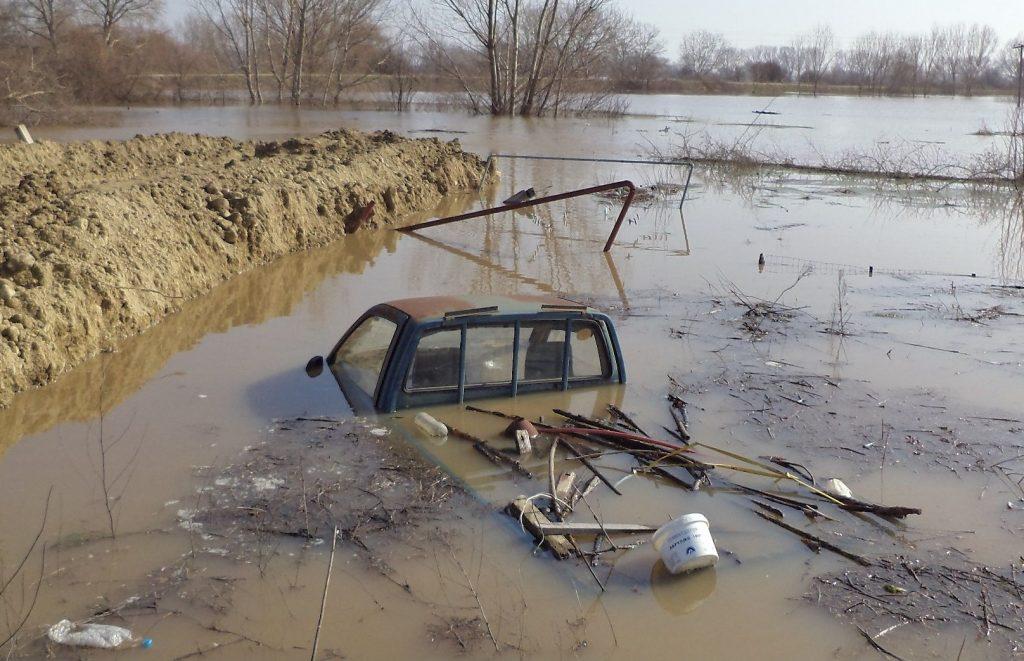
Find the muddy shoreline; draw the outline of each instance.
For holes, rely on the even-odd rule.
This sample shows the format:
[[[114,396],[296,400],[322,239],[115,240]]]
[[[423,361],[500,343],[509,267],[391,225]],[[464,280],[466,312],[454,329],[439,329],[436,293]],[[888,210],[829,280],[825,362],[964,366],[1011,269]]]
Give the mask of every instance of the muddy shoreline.
[[[0,146],[0,209],[3,213],[0,272],[0,407],[8,406],[16,393],[46,384],[99,352],[114,350],[120,343],[180,309],[182,301],[193,299],[238,274],[286,254],[326,244],[361,229],[389,224],[408,213],[435,205],[444,195],[475,184],[482,166],[478,158],[463,151],[457,142],[403,139],[387,131],[370,134],[336,130],[315,137],[267,143],[175,134],[135,138],[124,142],[48,143]]]

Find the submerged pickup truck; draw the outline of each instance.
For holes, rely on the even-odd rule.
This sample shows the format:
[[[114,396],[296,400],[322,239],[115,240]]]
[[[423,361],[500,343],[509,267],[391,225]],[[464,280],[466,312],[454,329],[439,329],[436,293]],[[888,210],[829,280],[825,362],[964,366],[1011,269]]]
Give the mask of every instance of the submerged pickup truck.
[[[355,412],[393,412],[400,409],[458,403],[481,398],[512,397],[529,392],[563,390],[625,382],[626,373],[615,329],[607,315],[574,302],[551,296],[452,296],[402,299],[376,305],[363,314],[325,357],[316,356],[305,366],[308,376],[319,376],[327,366]]]

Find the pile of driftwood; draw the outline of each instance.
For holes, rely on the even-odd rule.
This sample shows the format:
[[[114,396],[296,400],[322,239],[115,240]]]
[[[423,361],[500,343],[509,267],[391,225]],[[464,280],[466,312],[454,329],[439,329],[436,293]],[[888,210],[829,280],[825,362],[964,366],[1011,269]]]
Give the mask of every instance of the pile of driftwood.
[[[870,568],[848,570],[817,578],[818,585],[816,600],[835,614],[881,630],[873,636],[858,626],[861,633],[873,647],[890,656],[896,656],[880,646],[879,638],[910,622],[945,624],[976,625],[980,635],[992,643],[1005,645],[1009,656],[1020,653],[1021,636],[1024,631],[1024,583],[1020,578],[1021,568],[1012,563],[1009,568],[995,568],[959,560],[955,556],[943,554],[930,560],[899,557],[876,560]]]
[[[785,509],[801,514],[805,520],[824,519],[838,521],[828,508],[892,519],[922,513],[918,508],[874,504],[823,489],[804,465],[776,456],[752,458],[693,439],[689,431],[686,401],[669,394],[668,401],[673,427],[662,427],[670,442],[648,433],[629,414],[610,404],[603,420],[554,408],[553,413],[563,421],[558,426],[525,419],[502,412],[467,406],[467,410],[510,420],[506,434],[516,440],[516,449],[500,449],[489,442],[450,427],[451,435],[472,442],[474,448],[491,462],[534,480],[534,476],[514,456],[516,450],[525,454],[533,449],[534,438],[549,437],[547,489],[536,495],[519,497],[508,505],[507,512],[519,520],[525,530],[560,559],[575,555],[589,561],[597,555],[597,542],[603,539],[616,549],[613,534],[641,534],[654,532],[653,526],[603,522],[588,502],[587,496],[602,483],[618,495],[622,495],[616,484],[595,463],[605,453],[626,454],[634,458],[633,474],[643,474],[692,492],[711,487],[748,498],[762,519],[795,535],[812,549],[830,551],[863,566],[873,565],[873,560],[838,545],[786,519]],[[763,490],[733,481],[733,475],[756,476],[796,487],[796,491]],[[565,458],[576,460],[593,475],[588,479],[577,480],[576,471],[555,474],[555,458],[561,448]],[[566,520],[582,501],[593,521],[572,522]],[[595,536],[595,551],[586,553],[581,550],[575,536]],[[711,461],[707,457],[724,457],[723,461]]]

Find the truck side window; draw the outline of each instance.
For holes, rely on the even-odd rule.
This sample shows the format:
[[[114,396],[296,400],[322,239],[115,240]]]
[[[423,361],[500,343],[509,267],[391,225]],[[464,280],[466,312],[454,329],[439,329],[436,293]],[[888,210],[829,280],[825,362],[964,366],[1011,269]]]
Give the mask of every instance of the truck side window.
[[[346,377],[350,379],[361,389],[373,397],[390,346],[397,330],[397,324],[385,318],[373,316],[366,319],[351,333],[336,353],[332,368],[336,373],[340,370]]]
[[[419,341],[408,375],[406,386],[407,391],[457,388],[459,381],[461,330],[457,328],[432,331],[424,334]]]

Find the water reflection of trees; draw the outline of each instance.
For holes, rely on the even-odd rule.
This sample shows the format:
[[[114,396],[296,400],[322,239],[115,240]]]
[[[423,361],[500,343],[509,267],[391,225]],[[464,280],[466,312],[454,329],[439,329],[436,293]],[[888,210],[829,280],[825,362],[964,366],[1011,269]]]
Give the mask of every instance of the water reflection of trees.
[[[1019,282],[1024,280],[1024,195],[1019,190],[1012,198],[1012,202],[1006,206],[1006,212],[1000,217],[1000,242],[999,246],[1000,264],[1000,278],[1005,282]]]

